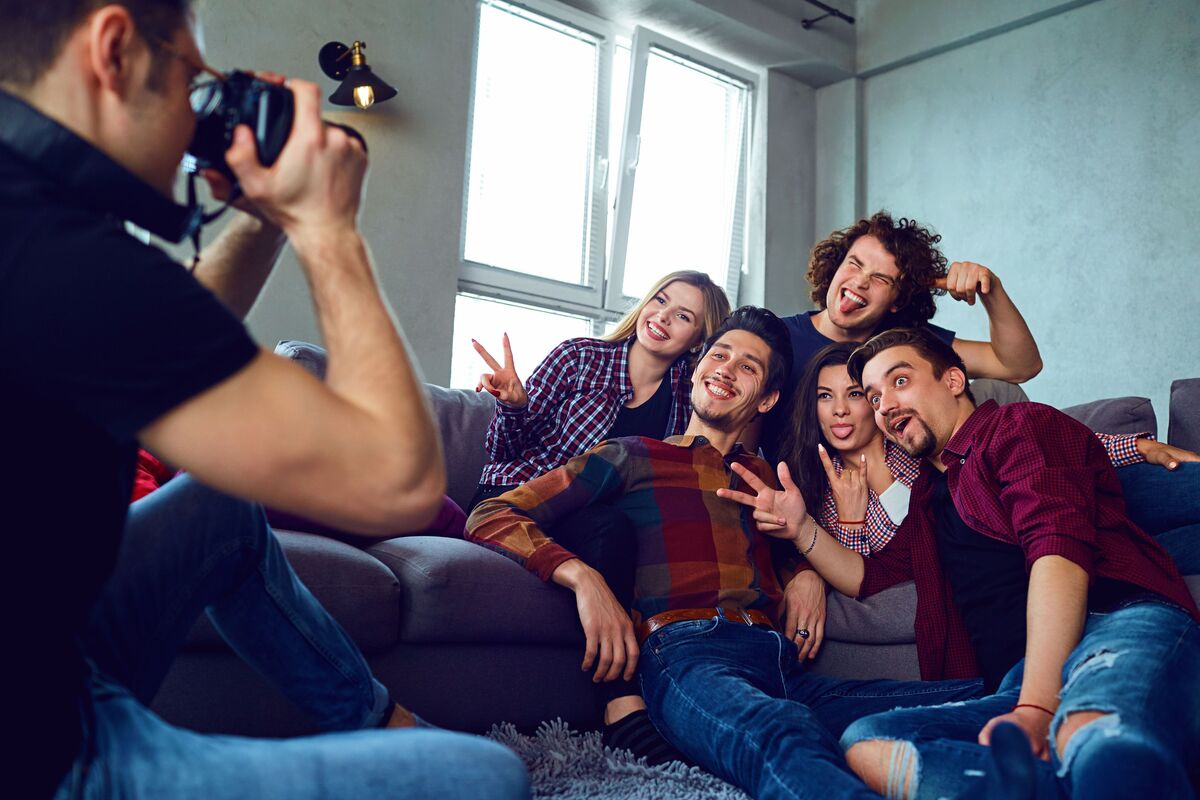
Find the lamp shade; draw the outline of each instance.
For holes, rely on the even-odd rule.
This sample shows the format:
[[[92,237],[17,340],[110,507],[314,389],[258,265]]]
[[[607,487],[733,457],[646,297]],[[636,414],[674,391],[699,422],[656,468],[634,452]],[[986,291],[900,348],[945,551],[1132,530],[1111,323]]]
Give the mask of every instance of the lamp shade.
[[[376,102],[383,102],[398,94],[393,87],[373,73],[366,61],[364,42],[356,41],[349,47],[339,42],[329,42],[319,52],[319,62],[322,69],[330,78],[341,81],[340,85],[328,98],[332,104],[357,107],[366,109]]]

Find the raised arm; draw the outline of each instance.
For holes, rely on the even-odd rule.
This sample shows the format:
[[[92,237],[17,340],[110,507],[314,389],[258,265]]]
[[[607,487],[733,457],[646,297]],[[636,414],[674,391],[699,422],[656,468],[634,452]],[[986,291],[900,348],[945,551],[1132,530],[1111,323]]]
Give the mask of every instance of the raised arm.
[[[291,240],[311,290],[329,354],[327,381],[323,384],[296,366],[263,351],[239,372],[178,406],[140,430],[139,437],[151,450],[216,488],[302,514],[331,525],[366,534],[381,535],[426,524],[437,512],[445,484],[440,444],[412,359],[376,283],[367,249],[355,222],[367,160],[360,144],[338,128],[326,127],[319,118],[320,94],[317,85],[294,80],[295,120],[290,140],[271,169],[258,165],[251,131],[240,127],[227,157],[246,194]]]
[[[991,378],[1017,383],[1025,382],[1038,374],[1043,366],[1037,345],[1025,321],[998,277],[986,267],[972,262],[955,262],[950,265],[946,279],[936,282],[935,287],[944,289],[955,299],[974,305],[978,296],[988,316],[990,342],[954,339],[952,346],[963,360],[968,372],[972,378]]]
[[[553,415],[565,398],[570,385],[570,377],[576,365],[577,356],[569,342],[563,342],[550,352],[522,386],[513,366],[510,346],[506,333],[504,337],[505,365],[498,364],[477,341],[472,344],[493,370],[492,375],[482,375],[478,389],[486,389],[498,399],[495,414],[487,432],[486,445],[490,458],[494,461],[509,461],[519,457],[535,440],[545,426],[553,424]]]

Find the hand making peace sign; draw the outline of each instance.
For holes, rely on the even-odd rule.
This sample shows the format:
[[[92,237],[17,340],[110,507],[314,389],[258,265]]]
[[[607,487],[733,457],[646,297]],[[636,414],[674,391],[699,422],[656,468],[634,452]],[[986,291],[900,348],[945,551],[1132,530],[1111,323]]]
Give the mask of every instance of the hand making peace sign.
[[[741,464],[735,462],[731,465],[733,470],[756,494],[752,494],[729,489],[718,489],[716,493],[721,498],[728,499],[754,509],[753,517],[759,531],[780,538],[793,540],[798,536],[801,524],[809,517],[801,491],[792,480],[786,463],[780,462],[777,471],[782,490],[773,490],[752,472]]]
[[[528,396],[523,383],[516,372],[508,334],[503,334],[504,362],[503,366],[493,358],[487,350],[475,339],[471,340],[473,347],[494,372],[481,375],[476,391],[486,390],[507,406],[518,408],[524,407],[528,401]]]

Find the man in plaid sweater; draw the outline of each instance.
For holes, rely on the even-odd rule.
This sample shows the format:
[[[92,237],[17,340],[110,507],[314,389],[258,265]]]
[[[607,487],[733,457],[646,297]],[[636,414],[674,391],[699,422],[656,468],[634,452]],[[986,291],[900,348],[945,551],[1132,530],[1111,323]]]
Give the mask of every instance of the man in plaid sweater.
[[[527,484],[478,505],[468,521],[468,537],[517,561],[543,579],[573,590],[587,643],[582,668],[596,668],[595,680],[629,679],[637,672],[653,724],[688,758],[757,797],[874,797],[845,765],[836,738],[856,718],[894,708],[960,700],[980,694],[978,680],[943,682],[851,681],[810,674],[804,668],[783,610],[788,576],[808,568],[797,551],[772,546],[773,540],[756,530],[757,517],[729,497],[751,479],[762,485],[777,485],[770,465],[735,444],[745,426],[775,405],[791,359],[787,330],[772,312],[747,306],[734,312],[708,342],[693,376],[693,415],[685,434],[662,441],[637,436],[610,440]],[[634,525],[638,554],[633,622],[598,573],[544,534],[559,519],[589,504],[609,502],[625,513]]]

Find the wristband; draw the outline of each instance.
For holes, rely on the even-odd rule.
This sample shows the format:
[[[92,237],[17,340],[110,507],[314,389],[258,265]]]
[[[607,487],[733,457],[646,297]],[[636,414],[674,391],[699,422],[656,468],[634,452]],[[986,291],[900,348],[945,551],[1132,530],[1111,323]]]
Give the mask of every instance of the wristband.
[[[866,521],[865,519],[861,520],[845,520],[839,519],[838,522],[842,525],[865,525]]]
[[[1018,703],[1011,709],[1014,711],[1020,708],[1031,708],[1039,710],[1053,717],[1056,713],[1040,705],[1029,703]]]

